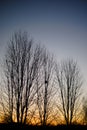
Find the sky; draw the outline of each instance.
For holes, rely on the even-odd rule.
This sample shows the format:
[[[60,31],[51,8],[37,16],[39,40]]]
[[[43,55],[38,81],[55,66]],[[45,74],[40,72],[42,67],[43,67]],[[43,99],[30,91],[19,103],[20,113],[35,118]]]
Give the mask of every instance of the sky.
[[[34,40],[36,42],[46,46],[46,47],[50,52],[54,54],[57,60],[60,61],[67,58],[72,58],[77,61],[78,64],[80,68],[83,78],[83,86],[86,91],[87,91],[87,0],[0,0],[0,60],[2,60],[6,50],[6,46],[13,33],[19,30],[28,32],[29,36],[31,36]],[[0,74],[1,77],[3,75],[1,74]]]

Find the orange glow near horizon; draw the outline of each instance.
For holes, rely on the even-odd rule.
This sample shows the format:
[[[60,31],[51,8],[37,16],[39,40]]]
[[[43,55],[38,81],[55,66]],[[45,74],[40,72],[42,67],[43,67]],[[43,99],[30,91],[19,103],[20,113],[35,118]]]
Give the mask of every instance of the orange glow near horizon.
[[[34,117],[31,119],[31,123],[30,122],[27,122],[27,124],[31,124],[31,125],[41,125],[39,122],[41,121],[39,119],[38,117]],[[58,122],[57,120],[54,119],[54,120],[52,120],[52,122],[50,123],[50,125],[56,126],[56,125],[66,124],[64,120],[62,120],[62,116],[60,120],[61,120],[61,122]],[[86,124],[83,122],[83,117],[81,118],[79,120],[74,123],[81,124],[81,125]],[[0,123],[5,123],[3,119],[4,119],[3,116],[0,116]],[[13,116],[13,121],[16,123],[17,122],[15,116]],[[58,119],[59,120],[59,119]],[[49,122],[50,122],[50,121]],[[48,124],[49,124],[49,123]]]

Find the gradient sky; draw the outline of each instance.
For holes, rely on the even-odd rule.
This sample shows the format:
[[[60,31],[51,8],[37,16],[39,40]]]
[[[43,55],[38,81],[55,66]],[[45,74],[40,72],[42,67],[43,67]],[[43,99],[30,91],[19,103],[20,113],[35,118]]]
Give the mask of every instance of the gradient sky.
[[[2,59],[2,58],[5,53],[5,51],[6,45],[13,33],[14,32],[19,30],[23,31],[27,31],[29,35],[33,38],[35,42],[40,42],[41,44],[45,45],[47,49],[53,53],[56,57],[58,61],[68,58],[72,58],[77,61],[77,62],[80,67],[83,77],[85,90],[87,91],[87,0],[0,0],[0,59]]]

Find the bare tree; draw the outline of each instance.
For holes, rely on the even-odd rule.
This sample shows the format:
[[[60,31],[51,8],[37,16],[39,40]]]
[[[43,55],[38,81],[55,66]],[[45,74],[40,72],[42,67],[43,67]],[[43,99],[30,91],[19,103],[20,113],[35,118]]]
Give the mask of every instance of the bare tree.
[[[87,124],[87,100],[84,96],[83,103],[83,122],[86,126]]]
[[[46,49],[42,49],[40,57],[41,57],[40,59],[40,63],[38,69],[38,73],[36,82],[37,84],[37,103],[39,114],[39,119],[41,124],[43,125],[47,125],[49,121],[53,120],[52,119],[52,113],[53,105],[52,107],[53,94],[52,96],[53,92],[53,66],[54,68],[53,56],[50,56],[50,55],[47,51]]]
[[[37,48],[33,48],[33,43],[31,39],[29,41],[26,33],[17,32],[19,33],[15,33],[10,42],[8,45],[7,54],[6,52],[5,68],[6,86],[6,92],[5,94],[7,98],[7,102],[9,113],[12,122],[14,113],[15,115],[15,120],[19,123],[26,123],[27,121],[27,117],[29,114],[29,107],[31,106],[35,93],[34,85],[36,76],[37,74],[37,66],[39,57],[37,57]]]
[[[57,85],[59,89],[58,88],[58,92],[60,100],[59,103],[60,101],[60,105],[57,105],[62,114],[67,125],[73,123],[73,121],[75,118],[75,117],[77,110],[79,110],[77,106],[79,106],[79,102],[78,99],[80,99],[81,91],[81,87],[82,83],[79,67],[78,68],[77,63],[72,60],[70,60],[66,61],[68,60],[64,61],[61,64],[61,65],[56,64],[55,70],[56,74],[57,84],[59,85]]]

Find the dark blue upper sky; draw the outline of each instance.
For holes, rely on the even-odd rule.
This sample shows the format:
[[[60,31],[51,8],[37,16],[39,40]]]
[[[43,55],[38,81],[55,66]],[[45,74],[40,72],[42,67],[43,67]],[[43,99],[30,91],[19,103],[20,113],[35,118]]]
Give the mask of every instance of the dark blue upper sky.
[[[3,55],[5,50],[5,46],[9,40],[12,35],[12,33],[21,29],[22,31],[26,31],[34,38],[35,42],[40,42],[46,46],[48,50],[55,54],[57,58],[59,61],[66,58],[71,58],[76,59],[80,67],[87,85],[87,0],[0,0],[0,52],[1,58]]]

